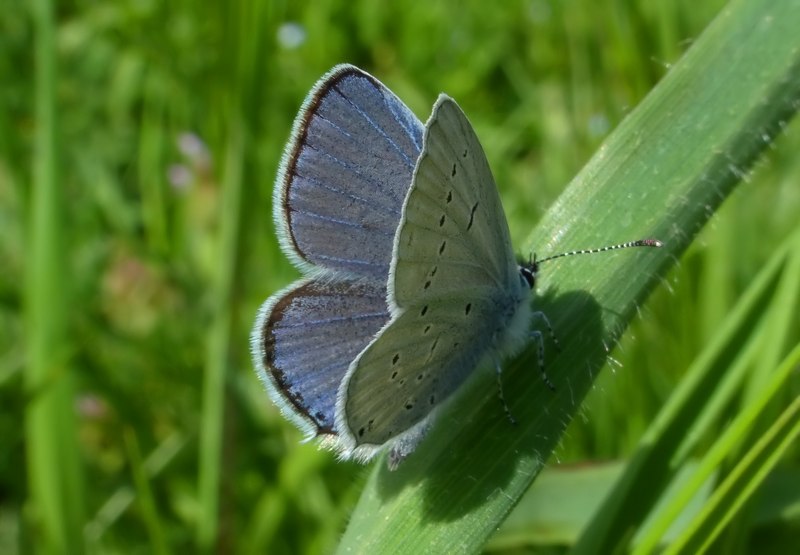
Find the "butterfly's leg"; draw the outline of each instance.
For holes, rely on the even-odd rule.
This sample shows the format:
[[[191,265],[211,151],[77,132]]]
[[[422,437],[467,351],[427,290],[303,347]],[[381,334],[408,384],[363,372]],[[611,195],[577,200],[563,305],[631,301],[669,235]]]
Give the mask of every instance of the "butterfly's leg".
[[[395,471],[405,458],[406,458],[415,450],[418,445],[427,434],[430,428],[430,422],[410,433],[406,434],[399,439],[395,441],[390,450],[387,459],[387,465],[390,471]]]
[[[502,369],[501,364],[499,358],[495,357],[494,359],[498,388],[498,395],[503,407],[505,413],[508,419],[512,425],[516,425],[517,422],[511,413],[510,409],[508,406],[504,395],[502,383]]]
[[[561,348],[552,326],[549,320],[544,312],[540,311],[532,312],[531,319],[533,320],[539,320],[543,322],[548,331],[548,333],[556,349],[560,351]]]
[[[538,330],[531,331],[531,339],[537,342],[538,352],[538,363],[542,379],[550,390],[555,391],[555,387],[549,379],[545,371],[544,341],[542,333]],[[543,313],[539,313],[543,317]]]

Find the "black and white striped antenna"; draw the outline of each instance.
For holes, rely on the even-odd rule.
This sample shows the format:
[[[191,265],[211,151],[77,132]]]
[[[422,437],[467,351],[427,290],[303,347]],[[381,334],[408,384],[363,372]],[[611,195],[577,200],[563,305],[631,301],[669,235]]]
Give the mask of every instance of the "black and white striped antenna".
[[[596,248],[575,250],[562,253],[537,260],[534,258],[534,263],[537,264],[563,257],[584,254],[590,254],[635,247],[660,247],[664,245],[659,239],[642,239],[613,245]]]

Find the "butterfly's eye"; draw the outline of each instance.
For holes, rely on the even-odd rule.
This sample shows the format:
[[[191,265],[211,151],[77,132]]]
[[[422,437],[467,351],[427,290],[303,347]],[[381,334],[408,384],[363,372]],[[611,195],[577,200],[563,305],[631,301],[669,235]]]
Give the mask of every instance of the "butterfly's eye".
[[[519,270],[520,270],[521,279],[523,279],[530,289],[533,289],[535,279],[535,275],[531,268],[524,266],[520,266]]]

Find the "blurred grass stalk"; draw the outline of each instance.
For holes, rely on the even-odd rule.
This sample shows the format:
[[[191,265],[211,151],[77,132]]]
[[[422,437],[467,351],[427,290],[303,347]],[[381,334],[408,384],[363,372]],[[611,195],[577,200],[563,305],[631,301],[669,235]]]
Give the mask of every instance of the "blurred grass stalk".
[[[223,196],[220,210],[221,228],[218,246],[218,270],[212,286],[213,320],[208,332],[201,419],[198,487],[199,509],[196,538],[198,546],[205,552],[211,551],[217,540],[219,527],[220,481],[223,475],[223,433],[225,414],[226,377],[231,358],[231,327],[233,319],[235,270],[237,265],[243,162],[242,123],[235,110],[231,110],[229,117],[230,125],[225,162],[225,174],[222,181]]]
[[[603,308],[604,343],[612,347],[654,279],[671,267],[738,182],[745,178],[756,157],[771,144],[797,110],[800,97],[800,51],[797,47],[796,29],[800,28],[800,4],[795,0],[734,0],[724,9],[635,111],[620,125],[536,227],[531,245],[547,253],[598,243],[598,237],[634,237],[645,230],[666,241],[659,252],[590,267],[592,279],[586,280],[586,262],[579,271],[550,267],[542,282],[556,284],[561,292],[582,288]],[[389,476],[377,464],[339,546],[339,552],[422,552],[434,545],[469,552],[479,550],[534,480],[592,383],[592,373],[575,368],[589,366],[587,351],[581,364],[566,347],[547,371],[568,383],[569,392],[545,399],[533,418],[517,418],[522,422],[508,446],[498,445],[491,436],[499,433],[473,407],[461,402],[458,421],[451,419],[446,440],[437,429],[398,475]],[[589,329],[582,321],[589,317],[573,306],[564,306],[554,325],[576,337]],[[614,523],[616,533],[601,532],[604,542],[625,545],[631,538],[632,514],[623,509],[629,520]],[[525,384],[518,393],[533,404],[543,402],[534,386]],[[585,543],[591,552],[605,552],[594,542]],[[455,442],[463,452],[447,453],[455,448],[447,442]],[[469,476],[472,481],[456,480],[455,476]],[[679,437],[669,447],[680,448]],[[438,439],[446,448],[431,446]],[[504,466],[504,458],[514,459]]]
[[[26,352],[25,383],[28,400],[25,417],[29,487],[31,492],[25,510],[34,533],[29,542],[37,553],[81,553],[83,549],[82,533],[85,517],[83,478],[80,464],[74,407],[74,382],[69,369],[65,320],[70,287],[65,253],[64,196],[59,178],[58,125],[56,102],[57,72],[53,4],[48,0],[37,0],[31,4],[35,37],[35,120],[36,128],[33,176],[28,227],[25,293]]]
[[[800,434],[800,397],[795,397],[790,404],[761,435],[751,449],[747,450],[739,463],[726,475],[700,513],[689,524],[683,532],[664,552],[671,554],[685,554],[706,553],[717,541],[717,546],[741,546],[739,530],[728,530],[729,526],[740,516],[742,510],[751,500],[754,494],[792,446]],[[778,388],[786,385],[787,378],[797,367],[800,362],[800,344],[774,372],[775,380],[764,396],[762,403],[751,405],[735,420],[729,429],[714,446],[704,462],[706,475],[710,474],[711,467],[718,462],[716,458],[734,453],[743,435],[752,428],[747,427],[777,404],[773,395],[779,392]],[[726,533],[736,543],[727,542]],[[641,553],[650,553],[645,548]]]
[[[262,98],[257,94],[259,77],[253,74],[253,68],[259,67],[258,60],[265,56],[264,17],[271,7],[256,1],[246,0],[238,3],[222,4],[218,7],[228,30],[223,48],[227,62],[223,74],[225,84],[219,117],[225,139],[224,172],[221,183],[222,195],[219,216],[220,226],[215,273],[211,278],[212,323],[208,333],[204,374],[199,456],[198,497],[199,508],[195,540],[200,552],[223,551],[236,544],[236,539],[220,534],[229,529],[230,516],[220,503],[222,479],[227,477],[224,436],[226,409],[225,405],[228,368],[236,364],[235,354],[241,352],[232,342],[232,337],[242,337],[234,332],[234,312],[243,291],[238,285],[241,278],[239,261],[240,245],[242,241],[241,222],[245,203],[253,193],[243,191],[243,182],[247,170],[245,156],[251,118],[256,118]]]

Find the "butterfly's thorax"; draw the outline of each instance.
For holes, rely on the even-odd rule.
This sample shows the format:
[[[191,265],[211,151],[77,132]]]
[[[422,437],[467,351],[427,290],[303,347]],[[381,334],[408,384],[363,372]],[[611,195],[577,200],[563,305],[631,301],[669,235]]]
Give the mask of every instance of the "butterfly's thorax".
[[[514,271],[509,273],[508,288],[502,300],[502,318],[494,335],[492,347],[496,354],[501,358],[516,355],[529,339],[529,329],[532,311],[530,304],[531,290],[529,284],[523,277],[515,266]]]

